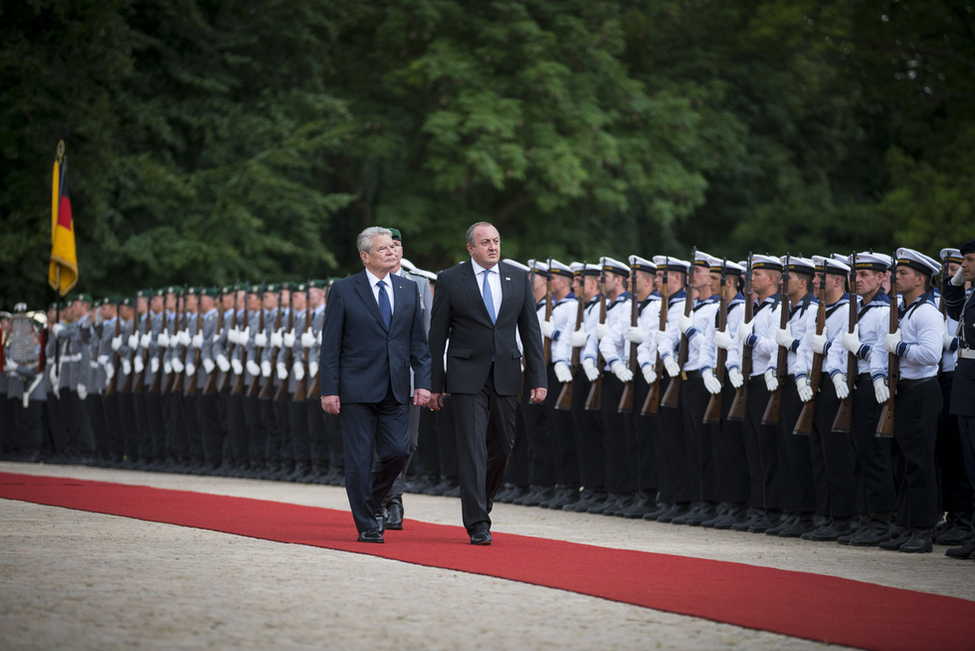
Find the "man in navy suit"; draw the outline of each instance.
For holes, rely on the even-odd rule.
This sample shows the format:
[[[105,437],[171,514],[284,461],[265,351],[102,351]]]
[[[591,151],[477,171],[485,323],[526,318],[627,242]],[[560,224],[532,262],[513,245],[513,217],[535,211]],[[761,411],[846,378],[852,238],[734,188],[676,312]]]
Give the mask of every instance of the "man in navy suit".
[[[410,368],[414,370],[415,386],[412,397],[414,404],[422,406],[430,400],[431,359],[422,319],[422,311],[416,286],[410,280],[391,274],[398,262],[390,231],[384,228],[372,227],[363,231],[357,238],[357,245],[365,270],[337,282],[331,288],[323,324],[320,369],[320,391],[322,407],[327,413],[339,415],[344,446],[346,489],[360,542],[383,543],[382,503],[393,482],[405,466],[409,453],[408,405],[410,398]]]
[[[455,424],[463,519],[472,544],[488,546],[491,542],[489,514],[513,447],[517,396],[522,391],[522,355],[516,342],[516,332],[520,336],[525,359],[524,380],[531,389],[530,397],[533,402],[544,402],[546,394],[546,371],[540,329],[527,273],[500,261],[500,235],[491,224],[478,221],[467,230],[467,248],[472,259],[439,273],[434,295],[430,331],[431,354],[437,363],[433,364],[431,409],[441,408],[443,391],[451,394]],[[448,340],[446,371],[441,363]]]

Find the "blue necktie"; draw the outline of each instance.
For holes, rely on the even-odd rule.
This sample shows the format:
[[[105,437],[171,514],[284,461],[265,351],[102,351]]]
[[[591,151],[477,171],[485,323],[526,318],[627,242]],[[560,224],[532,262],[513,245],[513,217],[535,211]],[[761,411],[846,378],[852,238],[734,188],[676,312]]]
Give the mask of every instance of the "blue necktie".
[[[490,271],[484,271],[483,285],[482,290],[484,303],[492,323],[496,323],[496,317],[492,292],[490,283],[489,282],[489,277]]]
[[[389,330],[391,321],[391,307],[385,287],[385,282],[381,280],[376,283],[379,288],[378,301],[379,309],[384,321],[387,330]]]

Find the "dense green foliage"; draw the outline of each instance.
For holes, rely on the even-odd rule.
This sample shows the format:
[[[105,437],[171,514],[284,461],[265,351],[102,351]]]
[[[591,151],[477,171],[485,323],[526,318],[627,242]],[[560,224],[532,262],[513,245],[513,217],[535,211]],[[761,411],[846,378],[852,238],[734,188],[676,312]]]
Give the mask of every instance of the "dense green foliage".
[[[691,245],[730,258],[754,251],[815,253],[911,245],[932,254],[972,237],[975,155],[975,3],[955,0],[813,2],[808,0],[630,1],[307,0],[28,0],[0,8],[0,303],[46,300],[51,168],[57,140],[66,140],[82,289],[101,294],[172,282],[211,283],[345,274],[358,266],[352,238],[364,225],[398,226],[404,234],[407,257],[424,268],[439,269],[462,258],[465,227],[481,218],[498,224],[507,256],[571,259],[688,253]]]

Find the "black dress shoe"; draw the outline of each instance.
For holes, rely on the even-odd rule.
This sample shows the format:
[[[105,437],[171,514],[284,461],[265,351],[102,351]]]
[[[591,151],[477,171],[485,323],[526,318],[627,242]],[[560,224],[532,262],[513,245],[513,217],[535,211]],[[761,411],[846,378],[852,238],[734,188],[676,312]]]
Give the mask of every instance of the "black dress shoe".
[[[932,539],[935,544],[952,546],[953,545],[961,545],[968,541],[971,536],[971,528],[954,525],[939,533]]]
[[[492,543],[492,539],[489,529],[484,528],[473,531],[470,535],[470,540],[472,545],[489,545]]]
[[[948,549],[945,553],[946,556],[957,559],[966,560],[975,558],[975,538],[971,538],[967,543],[960,547]]]
[[[881,549],[889,551],[896,551],[911,538],[912,530],[900,527],[896,527],[891,533],[891,539],[878,545]]]
[[[383,534],[379,529],[373,529],[359,532],[357,540],[358,542],[371,543],[384,543]]]
[[[389,530],[403,530],[403,522],[404,510],[402,504],[396,501],[391,501],[387,507],[385,521],[385,528]]]
[[[778,533],[778,537],[789,538],[799,538],[804,534],[813,531],[815,528],[812,516],[809,514],[801,514],[796,518],[784,529]]]
[[[897,551],[907,553],[927,553],[933,551],[933,528],[914,528],[911,536],[908,541],[899,547]]]
[[[849,540],[848,544],[852,546],[863,547],[874,547],[879,546],[883,543],[889,541],[891,538],[890,530],[888,522],[879,520],[871,520],[868,524],[859,531]]]

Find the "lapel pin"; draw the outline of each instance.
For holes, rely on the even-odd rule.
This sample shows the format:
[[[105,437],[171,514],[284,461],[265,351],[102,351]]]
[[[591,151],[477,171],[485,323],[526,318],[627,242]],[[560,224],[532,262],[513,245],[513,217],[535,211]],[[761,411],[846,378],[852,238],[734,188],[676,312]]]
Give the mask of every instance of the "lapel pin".
[[[506,282],[507,281],[510,281],[510,277],[505,277]]]

